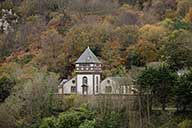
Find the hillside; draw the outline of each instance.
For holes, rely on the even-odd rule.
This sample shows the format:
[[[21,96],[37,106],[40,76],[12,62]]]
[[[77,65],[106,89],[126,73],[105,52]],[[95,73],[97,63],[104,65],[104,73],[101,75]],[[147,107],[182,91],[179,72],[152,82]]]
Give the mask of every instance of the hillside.
[[[75,113],[77,117],[86,119],[87,124],[82,124],[81,128],[90,127],[98,120],[97,118],[102,117],[101,124],[108,122],[108,124],[97,126],[103,128],[117,128],[119,122],[115,122],[116,118],[120,117],[119,113],[114,113],[107,115],[100,113],[95,117],[91,110],[84,110],[85,108],[78,108],[83,110],[79,112],[78,110],[70,110],[74,105],[71,100],[76,100],[72,96],[66,101],[59,97],[54,96],[59,82],[64,78],[72,78],[75,74],[75,62],[85,49],[89,46],[94,53],[103,63],[103,79],[107,76],[124,76],[131,75],[141,85],[145,85],[145,89],[154,88],[154,83],[159,85],[154,92],[155,105],[159,106],[167,104],[174,108],[178,103],[183,111],[181,113],[177,111],[175,115],[162,112],[159,117],[153,113],[156,120],[152,123],[147,116],[148,125],[142,126],[142,128],[147,127],[171,128],[172,123],[179,128],[190,128],[192,120],[190,114],[191,108],[192,84],[191,76],[192,58],[192,0],[1,0],[0,3],[0,127],[5,128],[26,128],[28,127],[35,128],[39,127],[46,128],[50,127],[40,123],[44,117],[54,116],[54,119],[46,120],[45,123],[53,123],[52,120],[56,120],[57,123],[64,118],[58,113],[68,111],[69,117]],[[142,71],[148,66],[156,63],[161,63],[167,65],[168,69],[161,68]],[[173,95],[167,100],[167,93],[172,93],[164,90],[169,90],[168,85],[171,83],[169,87],[172,87],[174,80],[178,88],[174,87]],[[190,74],[185,74],[182,79],[178,76],[174,77],[177,71],[189,70]],[[93,122],[89,122],[89,117],[80,114],[87,112]],[[169,114],[169,121],[160,119]],[[144,111],[148,114],[148,110],[144,107]],[[160,80],[166,80],[165,84]],[[58,128],[70,128],[61,126]],[[186,111],[190,111],[188,116]],[[109,121],[104,117],[109,117]],[[114,126],[109,123],[110,122],[114,123]],[[153,74],[153,77],[147,74]],[[180,93],[181,88],[184,91]],[[163,91],[166,94],[162,96]],[[187,91],[186,95],[182,94]],[[161,99],[166,100],[164,103]],[[157,123],[159,118],[161,121]]]

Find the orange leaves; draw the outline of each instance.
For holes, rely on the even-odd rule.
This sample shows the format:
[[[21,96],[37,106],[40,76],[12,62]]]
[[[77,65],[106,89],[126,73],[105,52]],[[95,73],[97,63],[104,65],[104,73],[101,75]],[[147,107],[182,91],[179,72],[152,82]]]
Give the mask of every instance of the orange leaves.
[[[120,45],[119,41],[115,40],[114,39],[111,43],[111,45],[110,45],[112,49],[116,49],[120,48]]]
[[[150,62],[157,61],[158,59],[158,52],[154,44],[153,44],[149,42],[140,40],[136,45],[134,45],[130,46],[127,50],[127,51],[129,55],[129,52],[133,51],[140,54],[145,60],[146,62]]]
[[[192,23],[192,7],[188,10],[190,11],[186,14],[185,18],[186,22],[191,23]]]

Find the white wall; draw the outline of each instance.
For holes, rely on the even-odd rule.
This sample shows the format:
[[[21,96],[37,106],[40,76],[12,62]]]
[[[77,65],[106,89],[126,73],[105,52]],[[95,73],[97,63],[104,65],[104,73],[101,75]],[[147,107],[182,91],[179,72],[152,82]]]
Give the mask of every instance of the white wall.
[[[76,86],[76,77],[73,78],[67,82],[63,85],[63,93],[66,94],[74,94],[72,93],[71,92],[71,86]],[[75,80],[75,83],[74,83],[71,81]],[[61,93],[61,90],[60,91]]]
[[[77,77],[77,94],[82,94],[82,87],[83,81],[82,81],[84,76],[86,76],[88,80],[88,95],[92,95],[93,93],[93,75],[91,74],[78,74]]]
[[[96,77],[98,77],[98,82],[99,80],[98,85],[99,87],[100,81],[101,79],[99,74],[94,74],[96,75],[90,74],[77,74],[77,94],[82,94],[82,87],[83,81],[82,81],[84,76],[86,76],[88,79],[88,95],[93,95],[93,81],[94,83],[95,87],[94,85],[95,90],[95,94],[98,94],[100,92],[96,93]],[[94,76],[95,77],[95,81],[94,82],[93,80]]]
[[[105,90],[106,88],[106,86],[111,86],[112,88],[112,92],[109,94],[119,94],[119,86],[116,86],[117,83],[111,79],[110,78],[106,78],[106,79],[102,81],[100,87],[101,85],[101,91],[100,89],[101,94],[106,94]],[[107,82],[109,79],[110,83]]]
[[[106,79],[102,81],[100,87],[101,85],[101,92],[100,90],[101,94],[107,94],[105,88],[106,90],[106,86],[111,86],[112,90],[112,92],[108,94],[134,94],[133,93],[131,90],[133,85],[124,85],[124,84],[123,80],[118,82],[117,80],[117,82],[113,80],[110,78],[106,78]],[[127,91],[129,92],[126,93],[126,87],[124,86],[127,86]],[[110,83],[107,82],[109,79]],[[123,92],[121,91],[123,88]]]

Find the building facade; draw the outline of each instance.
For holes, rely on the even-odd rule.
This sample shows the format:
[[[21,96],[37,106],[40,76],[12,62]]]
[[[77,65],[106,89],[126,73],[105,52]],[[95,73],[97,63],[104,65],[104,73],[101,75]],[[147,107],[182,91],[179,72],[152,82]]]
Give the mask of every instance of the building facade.
[[[75,68],[76,76],[73,78],[69,80],[64,79],[60,84],[59,87],[58,93],[61,94],[71,94],[88,95],[107,94],[131,94],[134,92],[132,91],[133,85],[132,80],[131,78],[119,77],[107,77],[105,80],[101,81],[102,68],[102,64],[90,49],[89,46],[82,54],[79,58],[75,63]]]
[[[75,65],[76,77],[75,77],[68,81],[60,84],[61,88],[59,89],[59,93],[67,94],[71,94],[90,95],[94,95],[99,94],[99,88],[101,81],[102,64],[90,49],[89,47],[88,47],[79,58],[75,63]]]

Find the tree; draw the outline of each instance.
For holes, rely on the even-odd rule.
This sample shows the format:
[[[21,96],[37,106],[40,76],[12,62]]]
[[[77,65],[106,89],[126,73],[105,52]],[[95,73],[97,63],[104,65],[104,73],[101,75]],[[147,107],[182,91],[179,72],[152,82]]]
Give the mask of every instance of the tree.
[[[192,1],[190,0],[179,0],[177,4],[177,13],[180,18],[183,18],[189,10],[189,9],[192,5]]]
[[[94,118],[93,112],[89,110],[90,109],[85,106],[81,106],[81,107],[74,109],[69,110],[65,112],[61,113],[57,116],[55,117],[51,117],[45,118],[41,121],[40,126],[40,128],[95,128],[96,124],[96,120],[92,118]]]
[[[192,6],[189,10],[190,11],[186,14],[185,18],[185,21],[188,23],[192,23]]]
[[[137,81],[140,87],[141,91],[144,90],[144,92],[146,92],[152,94],[153,97],[157,99],[158,102],[162,104],[162,109],[165,110],[166,105],[169,101],[171,96],[172,90],[173,87],[177,78],[175,74],[171,71],[169,67],[165,65],[163,65],[158,68],[159,69],[150,68],[146,69],[138,78]]]
[[[174,87],[174,92],[176,103],[177,108],[180,110],[185,111],[190,104],[191,106],[192,102],[192,96],[191,98],[192,92],[192,71],[190,71],[190,72],[183,75],[179,77],[178,82]]]
[[[120,26],[123,25],[137,25],[141,24],[141,21],[138,13],[132,10],[124,10],[126,11],[122,11],[118,16],[117,19],[116,24]]]
[[[144,66],[145,65],[145,61],[142,55],[139,53],[135,51],[128,53],[127,61],[126,62],[126,66],[127,68],[131,68],[131,66],[139,66],[137,67]]]
[[[58,84],[58,77],[56,74],[43,71],[28,65],[29,66],[22,66],[22,68],[16,64],[12,65],[8,64],[6,66],[2,66],[1,73],[6,74],[10,74],[11,78],[12,76],[16,82],[16,84],[13,89],[12,93],[10,95],[5,101],[4,103],[0,105],[0,127],[4,127],[8,128],[17,126],[19,127],[23,126],[28,127],[33,125],[37,125],[37,123],[41,118],[45,117],[50,116],[54,113],[57,108],[58,103],[58,99],[55,94]]]
[[[113,111],[111,112],[109,112],[105,114],[102,120],[98,122],[98,126],[102,127],[103,128],[116,128],[120,127],[120,115],[121,117],[120,113],[117,113]]]
[[[62,37],[55,29],[51,29],[51,30],[44,32],[41,36],[41,43],[42,51],[40,59],[42,61],[40,61],[42,65],[48,66],[48,70],[51,71],[57,72],[61,71],[61,68],[64,64],[64,59],[61,58],[65,58],[64,57],[63,53],[64,54],[63,50],[64,46],[64,41]]]
[[[152,25],[145,25],[139,29],[139,37],[141,40],[145,40],[152,43],[153,44],[158,48],[159,47],[159,43],[164,36],[166,36],[166,35],[168,31],[165,27]]]
[[[157,49],[154,44],[151,44],[153,43],[147,41],[139,40],[139,42],[138,43],[127,48],[127,61],[126,63],[129,68],[132,64],[136,66],[141,66],[145,65],[145,64],[150,62],[157,61],[158,59],[158,53]]]
[[[106,64],[104,64],[105,68],[108,69],[116,67],[121,64],[123,63],[122,60],[120,53],[120,48],[121,48],[120,44],[117,40],[113,39],[112,40],[106,43],[105,44],[103,48],[102,49],[102,57],[104,60],[108,60],[106,62]]]
[[[91,14],[96,13],[105,13],[110,12],[118,7],[119,5],[117,1],[109,0],[108,1],[102,0],[94,0],[90,1],[84,0],[73,0],[70,2],[70,6],[69,6],[71,10],[78,12],[91,13]]]
[[[185,67],[189,67],[192,66],[192,45],[191,41],[192,39],[191,32],[186,30],[176,30],[172,32],[168,37],[164,37],[164,39],[162,41],[161,48],[160,52],[162,60],[166,61],[169,65],[175,69],[180,69]]]
[[[115,37],[117,37],[121,43],[123,45],[121,46],[123,50],[124,49],[125,49],[132,44],[135,44],[137,41],[139,35],[138,31],[138,27],[133,25],[125,25],[121,27],[117,27],[113,32],[112,36]]]

